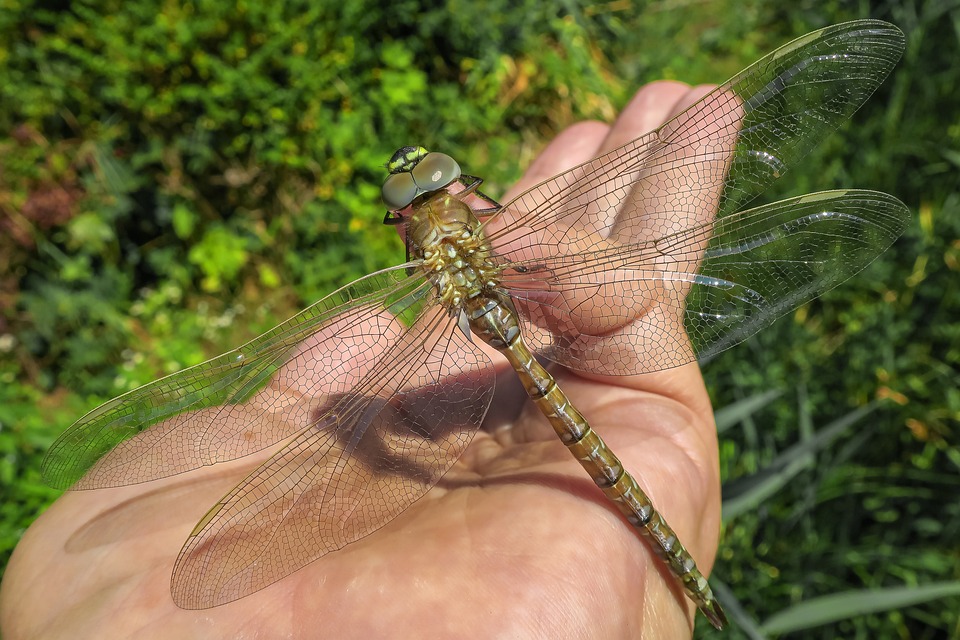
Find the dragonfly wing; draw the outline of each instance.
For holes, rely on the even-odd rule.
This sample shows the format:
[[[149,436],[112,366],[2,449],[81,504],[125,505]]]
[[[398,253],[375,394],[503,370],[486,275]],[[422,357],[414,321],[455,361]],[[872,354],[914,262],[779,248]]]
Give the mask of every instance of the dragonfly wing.
[[[864,20],[830,26],[806,35],[765,56],[650,133],[535,186],[513,199],[484,224],[485,232],[504,264],[556,253],[565,246],[581,246],[610,237],[627,244],[650,240],[736,212],[795,164],[857,110],[886,78],[904,51],[904,36],[898,28],[882,21]]]
[[[617,374],[656,371],[688,362],[734,338],[736,313],[707,330],[703,318],[689,325],[692,314],[723,310],[735,293],[720,294],[708,276],[696,276],[703,256],[715,243],[764,225],[787,238],[763,244],[787,252],[786,243],[808,237],[788,229],[790,215],[802,220],[808,209],[795,200],[745,213],[735,212],[788,169],[848,117],[875,91],[899,58],[904,46],[903,34],[891,24],[868,20],[832,26],[806,35],[761,59],[653,132],[530,189],[507,204],[483,226],[496,260],[503,270],[502,286],[519,300],[533,348],[574,368]],[[803,284],[789,280],[800,272],[764,283],[775,288],[771,299],[803,301],[814,296],[792,288],[810,287],[819,292],[852,275],[864,265],[862,251],[846,260],[835,259],[832,266],[846,271]],[[884,226],[884,215],[904,216],[901,204],[882,203],[878,212],[864,212],[863,229],[846,228],[831,244],[836,250],[857,247],[872,225]],[[787,309],[764,301],[749,315],[757,327],[766,325]],[[761,268],[737,272],[746,282],[730,280],[724,286],[760,288]],[[707,297],[685,304],[681,296],[694,288]],[[852,195],[854,206],[869,205],[871,196]],[[877,253],[890,243],[876,239],[873,250]],[[625,342],[622,336],[629,324],[635,337]],[[803,244],[796,252],[810,251],[813,245]]]
[[[371,274],[333,293],[273,329],[237,349],[124,394],[88,413],[60,436],[45,456],[42,469],[45,480],[54,487],[85,489],[131,484],[160,478],[254,453],[303,431],[316,407],[329,395],[347,392],[364,373],[365,354],[377,340],[388,340],[400,333],[404,326],[397,316],[414,316],[423,308],[430,285],[419,275],[409,275],[405,265]],[[303,387],[304,371],[310,374],[310,385]]]
[[[174,569],[172,591],[176,604],[187,609],[206,608],[235,600],[267,586],[319,558],[377,530],[426,493],[458,459],[479,426],[492,398],[493,368],[488,359],[463,337],[453,318],[435,308],[392,344],[352,391],[328,399],[307,428],[221,500],[198,525],[185,544]]]
[[[571,368],[609,375],[624,375],[653,372],[709,357],[744,340],[782,315],[857,274],[901,235],[911,217],[906,206],[891,196],[873,191],[845,190],[806,195],[741,212],[626,251],[618,245],[540,263],[518,279],[523,288],[510,290],[524,319],[525,334],[541,355]]]

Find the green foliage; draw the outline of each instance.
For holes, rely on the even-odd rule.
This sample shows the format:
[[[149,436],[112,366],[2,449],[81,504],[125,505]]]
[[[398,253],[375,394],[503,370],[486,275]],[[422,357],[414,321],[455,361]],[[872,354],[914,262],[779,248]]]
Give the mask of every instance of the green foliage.
[[[960,582],[955,581],[916,587],[881,589],[842,593],[815,599],[779,613],[767,620],[760,631],[770,634],[782,633],[809,629],[869,613],[896,610],[919,603],[938,600],[942,598],[960,596]]]
[[[835,593],[949,583],[960,575],[955,541],[959,527],[957,427],[960,422],[960,239],[960,67],[956,63],[960,14],[949,2],[828,3],[656,3],[640,9],[621,4],[447,1],[442,7],[418,2],[192,2],[138,0],[58,3],[24,0],[0,10],[0,454],[0,488],[4,493],[0,553],[7,554],[30,519],[55,495],[38,481],[39,456],[62,428],[100,401],[240,343],[359,275],[402,261],[403,249],[382,219],[378,191],[387,158],[402,144],[419,144],[451,153],[496,196],[554,133],[579,118],[611,119],[641,83],[660,78],[717,83],[790,38],[833,22],[871,15],[897,23],[907,34],[908,51],[894,75],[860,113],[765,196],[768,200],[826,188],[876,188],[899,196],[917,215],[906,236],[863,274],[711,363],[705,371],[716,406],[738,405],[724,419],[720,459],[725,480],[759,479],[726,526],[716,573],[741,629],[723,637],[761,631],[775,614]],[[897,606],[837,620],[807,631],[805,637],[941,637],[957,630],[957,598],[932,601],[906,595]],[[877,402],[871,414],[831,434],[831,446],[812,446],[831,424]],[[697,635],[713,637],[701,620]]]
[[[569,91],[567,77],[573,70],[576,91],[601,90],[597,59],[563,54],[556,43],[584,37],[582,25],[550,16],[538,3],[503,3],[501,28],[480,18],[488,13],[461,2],[425,21],[415,4],[385,16],[376,3],[168,3],[139,2],[71,3],[67,9],[25,1],[0,24],[0,73],[1,127],[11,135],[3,139],[3,190],[18,237],[3,240],[21,274],[12,281],[3,315],[18,336],[42,316],[49,325],[42,337],[19,342],[25,357],[42,360],[46,389],[91,377],[109,385],[109,365],[139,329],[84,311],[82,325],[102,323],[117,335],[101,347],[108,352],[78,368],[77,345],[50,345],[51,337],[75,334],[78,312],[59,313],[58,306],[89,289],[89,282],[110,282],[101,304],[124,318],[135,300],[164,281],[210,296],[210,308],[223,307],[225,299],[259,299],[261,288],[284,287],[287,312],[366,272],[396,263],[403,253],[388,229],[373,233],[382,214],[376,206],[383,162],[395,148],[412,140],[458,152],[467,147],[503,163],[487,173],[495,180],[517,173],[517,162],[504,150],[517,144],[517,135],[483,146],[511,118],[542,122],[543,104]],[[527,27],[505,29],[505,24],[547,25],[549,30]],[[506,83],[517,83],[515,94],[504,100]]]
[[[723,435],[721,459],[724,479],[746,478],[762,472],[804,438],[804,424],[825,424],[876,399],[879,407],[830,448],[816,454],[812,466],[798,472],[771,496],[727,524],[716,571],[755,622],[763,623],[768,615],[805,603],[830,609],[830,595],[863,588],[914,588],[957,579],[960,571],[952,532],[959,526],[957,429],[960,418],[956,317],[960,314],[957,243],[960,233],[960,184],[948,151],[960,148],[960,123],[942,117],[959,111],[955,87],[960,71],[950,59],[957,50],[957,15],[945,14],[948,4],[928,3],[918,8],[905,3],[874,14],[898,24],[907,34],[908,50],[893,76],[844,130],[830,139],[767,196],[772,199],[809,190],[850,186],[875,188],[895,194],[913,207],[918,217],[903,239],[857,278],[798,311],[791,322],[783,321],[712,363],[704,370],[717,405],[772,389],[804,389],[798,404],[787,394]],[[836,622],[808,629],[803,637],[944,637],[957,629],[957,598],[943,598],[920,604],[877,607],[872,615],[848,615]],[[837,11],[808,9],[790,16],[791,24],[803,15],[803,30],[850,17]]]
[[[79,397],[63,392],[48,394],[35,387],[17,383],[17,371],[7,360],[0,360],[0,524],[0,553],[4,559],[3,567],[22,534],[39,513],[57,497],[59,492],[45,485],[39,475],[39,461],[64,425],[83,411],[84,402]]]

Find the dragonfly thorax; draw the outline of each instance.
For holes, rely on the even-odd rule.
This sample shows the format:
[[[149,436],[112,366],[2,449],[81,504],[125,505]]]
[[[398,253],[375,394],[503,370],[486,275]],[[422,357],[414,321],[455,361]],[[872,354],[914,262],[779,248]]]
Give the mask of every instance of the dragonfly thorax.
[[[463,302],[495,287],[499,280],[499,269],[489,261],[490,250],[479,223],[471,208],[454,195],[444,191],[436,194],[414,209],[407,222],[407,241],[411,257],[421,259],[424,272],[436,288],[439,299],[443,305],[452,310],[460,307]]]

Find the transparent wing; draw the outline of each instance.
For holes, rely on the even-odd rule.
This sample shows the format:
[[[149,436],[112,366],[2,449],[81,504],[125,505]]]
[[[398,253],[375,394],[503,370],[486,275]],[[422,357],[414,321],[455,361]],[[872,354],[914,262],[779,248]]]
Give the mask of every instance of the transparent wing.
[[[389,340],[401,334],[404,325],[398,318],[413,318],[422,311],[430,285],[418,274],[409,276],[404,265],[369,275],[336,291],[275,328],[232,351],[124,394],[88,413],[59,437],[44,458],[42,469],[45,480],[54,487],[88,489],[138,483],[245,456],[293,436],[313,420],[314,411],[331,395],[347,392],[365,373],[366,355],[378,340]],[[309,386],[304,386],[303,374],[311,374]]]
[[[701,319],[688,326],[694,345],[686,344],[681,332],[693,316],[723,312],[731,302],[715,292],[684,305],[677,295],[711,281],[695,277],[702,255],[716,238],[748,235],[765,226],[786,238],[764,245],[777,250],[811,236],[786,232],[791,214],[800,219],[808,214],[795,200],[738,214],[736,210],[780,176],[847,118],[874,92],[900,57],[904,44],[902,32],[885,22],[867,20],[842,24],[813,32],[769,54],[648,135],[532,188],[507,204],[483,225],[497,261],[504,269],[503,286],[518,299],[532,347],[568,366],[612,374],[650,372],[683,363],[750,334],[730,322],[706,330]],[[872,250],[828,263],[844,273],[793,283],[798,270],[764,282],[730,280],[727,284],[747,290],[767,290],[770,296],[750,314],[752,326],[762,327],[787,310],[781,301],[796,298],[796,305],[852,275],[890,242],[868,229],[891,228],[887,218],[907,219],[905,207],[884,201],[877,212],[869,211],[870,197],[852,196],[863,222],[859,231],[848,225],[835,240],[837,250],[872,242]],[[735,274],[742,278],[760,278],[763,270],[755,266]],[[801,286],[812,288],[810,296],[792,296],[792,290]],[[810,245],[791,248],[798,256],[814,247]],[[621,336],[630,330],[636,334],[629,343]],[[574,344],[586,355],[575,356]],[[593,291],[589,305],[582,299]],[[759,261],[759,250],[748,257]]]
[[[548,239],[555,244],[611,237],[626,241],[656,238],[737,210],[762,191],[854,113],[887,77],[903,52],[904,36],[898,28],[882,21],[862,20],[831,26],[806,35],[770,53],[655,130],[619,148],[543,182],[510,201],[484,225],[486,234],[506,261],[534,245],[540,251]]]
[[[468,343],[452,318],[440,309],[431,309],[408,332],[402,333],[351,392],[329,398],[325,406],[317,410],[313,423],[221,500],[202,520],[187,541],[175,565],[172,587],[173,598],[180,607],[192,609],[216,606],[250,594],[286,576],[322,556],[362,538],[389,522],[432,487],[460,456],[480,424],[492,397],[493,368],[488,359]]]

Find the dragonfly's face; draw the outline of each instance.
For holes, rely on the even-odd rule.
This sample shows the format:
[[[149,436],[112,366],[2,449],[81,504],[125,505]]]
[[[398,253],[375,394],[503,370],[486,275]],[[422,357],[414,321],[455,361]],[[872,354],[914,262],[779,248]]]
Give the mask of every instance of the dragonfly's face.
[[[461,170],[457,162],[451,157],[443,153],[429,152],[422,147],[404,147],[396,151],[386,166],[391,174],[386,180],[381,190],[382,197],[388,211],[384,224],[396,224],[403,218],[393,214],[409,206],[419,196],[435,192],[449,185],[461,176]]]

